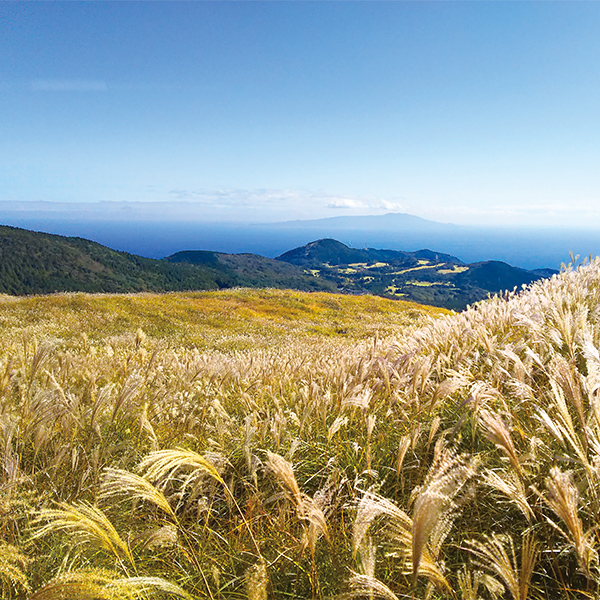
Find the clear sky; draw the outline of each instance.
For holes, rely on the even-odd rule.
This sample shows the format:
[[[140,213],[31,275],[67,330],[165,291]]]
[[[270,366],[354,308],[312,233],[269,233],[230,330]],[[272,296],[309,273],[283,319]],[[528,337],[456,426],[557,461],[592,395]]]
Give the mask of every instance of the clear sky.
[[[0,2],[0,201],[104,202],[200,202],[207,219],[275,220],[403,211],[442,222],[600,227],[600,2],[175,2]]]

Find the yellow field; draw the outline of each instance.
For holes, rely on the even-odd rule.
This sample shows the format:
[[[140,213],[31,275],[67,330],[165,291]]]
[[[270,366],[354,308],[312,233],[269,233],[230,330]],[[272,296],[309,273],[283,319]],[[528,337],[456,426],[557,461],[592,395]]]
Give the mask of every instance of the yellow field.
[[[443,309],[363,295],[358,296],[276,290],[235,289],[226,291],[160,294],[86,294],[80,293],[25,297],[0,296],[0,334],[6,339],[14,339],[23,330],[46,337],[69,339],[85,334],[90,340],[135,333],[140,327],[148,336],[187,346],[210,349],[235,349],[260,347],[283,343],[288,336],[321,336],[339,338],[363,339],[377,335],[382,338],[398,333],[408,325],[418,324],[424,317],[449,313]]]

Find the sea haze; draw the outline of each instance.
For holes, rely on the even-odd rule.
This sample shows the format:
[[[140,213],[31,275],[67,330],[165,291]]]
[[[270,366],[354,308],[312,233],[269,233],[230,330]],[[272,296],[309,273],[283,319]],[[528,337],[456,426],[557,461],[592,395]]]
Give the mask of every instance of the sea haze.
[[[570,261],[570,254],[584,256],[600,254],[600,231],[587,230],[516,228],[486,228],[445,224],[397,213],[379,216],[334,218],[274,223],[205,223],[197,217],[186,218],[171,206],[161,205],[162,216],[154,210],[150,213],[138,210],[128,210],[119,204],[119,210],[114,210],[113,203],[102,203],[75,211],[69,205],[48,207],[49,203],[40,203],[36,210],[0,202],[0,223],[32,230],[90,239],[112,248],[151,258],[161,258],[183,250],[208,250],[232,253],[250,252],[273,258],[291,249],[321,238],[334,238],[354,248],[368,247],[412,251],[425,248],[453,255],[468,263],[486,260],[500,260],[525,269],[556,268]]]

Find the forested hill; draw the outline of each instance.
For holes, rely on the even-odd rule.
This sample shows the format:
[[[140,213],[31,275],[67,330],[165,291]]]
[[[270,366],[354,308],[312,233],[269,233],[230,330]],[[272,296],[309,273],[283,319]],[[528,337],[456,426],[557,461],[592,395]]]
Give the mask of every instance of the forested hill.
[[[340,291],[352,293],[368,293],[393,298],[400,298],[426,304],[461,310],[470,304],[486,298],[490,294],[521,287],[541,278],[550,276],[557,272],[550,269],[531,271],[518,268],[499,261],[490,261],[468,264],[453,256],[428,250],[409,252],[368,248],[362,249],[351,248],[334,239],[322,239],[284,253],[277,259],[302,267],[318,278],[334,282]]]
[[[286,287],[308,290],[334,290],[334,285],[304,274],[301,268],[278,263],[277,277],[269,277],[269,269],[262,264],[261,257],[244,260],[252,262],[256,269],[263,268],[263,277],[253,283],[252,278],[246,274],[239,272],[217,259],[207,261],[202,264],[151,259],[113,250],[94,242],[80,238],[66,237],[36,232],[0,225],[0,293],[21,295],[71,291],[104,292],[176,291],[218,289],[238,286],[255,287]],[[266,266],[275,261],[264,259]]]
[[[22,295],[80,291],[85,292],[126,293],[208,290],[238,287],[291,289],[305,291],[324,291],[357,294],[369,294],[459,310],[494,293],[512,289],[551,275],[552,270],[528,271],[497,261],[468,264],[453,256],[429,250],[406,252],[383,249],[354,249],[332,239],[319,240],[289,251],[275,260],[252,254],[233,254],[194,250],[182,251],[161,260],[151,259],[113,250],[89,240],[35,232],[0,225],[0,293]]]

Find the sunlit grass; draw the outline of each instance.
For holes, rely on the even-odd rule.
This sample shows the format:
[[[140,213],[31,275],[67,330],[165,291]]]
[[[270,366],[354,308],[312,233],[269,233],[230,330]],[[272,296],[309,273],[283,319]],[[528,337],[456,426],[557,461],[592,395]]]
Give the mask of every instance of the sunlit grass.
[[[391,275],[402,275],[411,272],[424,270],[429,269],[434,269],[441,266],[446,263],[428,264],[429,261],[421,260],[420,259],[419,263],[427,263],[427,264],[420,264],[420,266],[414,267],[409,268],[398,271],[392,272]]]
[[[176,598],[252,599],[281,598],[430,598],[436,600],[598,598],[600,583],[600,261],[535,284],[521,293],[495,297],[458,314],[380,298],[263,290],[161,295],[65,295],[0,299],[0,594],[6,600]]]
[[[439,269],[438,272],[440,274],[456,274],[468,271],[469,267],[468,266],[464,266],[454,265],[455,266],[451,269]]]
[[[399,303],[375,296],[359,296],[296,292],[271,289],[265,290],[236,289],[227,291],[160,294],[61,294],[20,298],[0,295],[0,335],[11,337],[26,329],[48,336],[67,338],[84,334],[91,339],[115,336],[142,329],[147,335],[201,348],[234,348],[239,344],[244,347],[243,336],[252,336],[252,346],[271,346],[288,336],[319,335],[364,338],[376,335],[387,336],[424,315],[444,314],[445,310],[408,303]],[[231,343],[236,333],[242,337]]]

